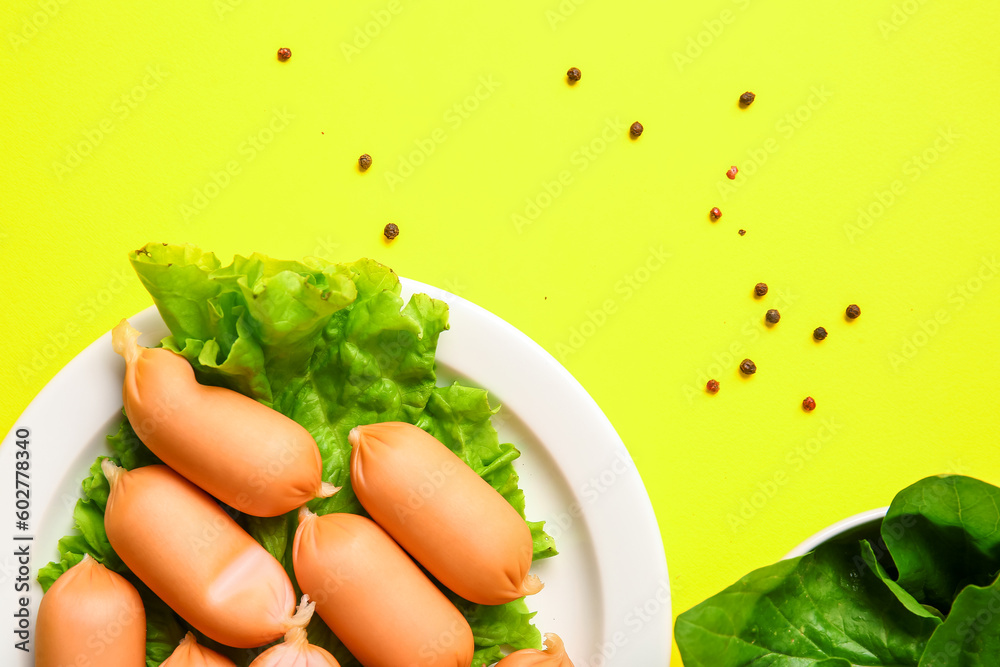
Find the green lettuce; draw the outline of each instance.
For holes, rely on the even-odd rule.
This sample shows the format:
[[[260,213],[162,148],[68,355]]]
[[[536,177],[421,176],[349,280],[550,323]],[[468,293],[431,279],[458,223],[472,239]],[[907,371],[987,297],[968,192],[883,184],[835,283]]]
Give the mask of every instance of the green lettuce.
[[[78,499],[73,511],[74,525],[78,533],[61,538],[58,542],[59,559],[48,564],[40,569],[37,578],[44,592],[48,590],[51,586],[65,571],[79,563],[86,553],[113,571],[120,573],[126,572],[126,568],[109,543],[104,526],[104,514],[110,489],[108,483],[101,470],[101,462],[110,457],[100,456],[90,468],[90,475],[82,483],[84,498]]]
[[[213,255],[190,246],[150,244],[130,254],[130,261],[171,332],[161,345],[187,358],[200,382],[238,390],[294,419],[312,433],[322,455],[324,481],[343,487],[336,495],[309,503],[315,513],[347,512],[365,514],[350,485],[348,432],[357,425],[385,421],[408,421],[436,436],[497,490],[524,517],[526,504],[512,463],[520,454],[514,445],[500,442],[491,419],[498,409],[490,406],[486,390],[455,384],[438,388],[435,361],[438,338],[448,327],[448,305],[420,293],[404,303],[398,278],[390,269],[368,259],[341,265],[310,257],[300,262],[276,260],[257,254],[236,258],[226,267]],[[87,552],[113,569],[131,576],[108,544],[102,521],[109,490],[97,460],[84,484],[84,494],[74,514],[79,535],[68,536],[59,542],[60,558],[38,572],[44,589]],[[476,644],[475,667],[490,664],[504,655],[500,647],[541,648],[541,637],[523,600],[488,607],[465,601],[445,591],[471,624]],[[262,518],[235,515],[243,527],[281,562],[294,581],[290,550],[297,523],[293,512],[285,516]],[[148,591],[150,597],[148,666],[155,667],[188,627]],[[108,441],[114,461],[128,469],[160,462],[138,438],[126,419]],[[358,664],[317,616],[309,626],[309,640],[332,651],[344,667]],[[536,560],[556,555],[556,546],[541,522],[529,522]],[[224,652],[240,665],[247,665],[256,652],[228,650],[198,635],[199,640]]]
[[[880,528],[880,539],[824,544],[807,555],[756,570],[732,586],[679,616],[674,629],[679,649],[686,666],[743,667],[748,665],[847,667],[909,666],[920,667],[984,667],[1000,663],[1000,488],[972,478],[946,475],[922,479],[896,495]]]
[[[145,610],[147,630],[146,643],[146,667],[157,667],[170,656],[186,633],[186,629],[181,620],[166,604],[135,578],[130,576],[140,593]]]

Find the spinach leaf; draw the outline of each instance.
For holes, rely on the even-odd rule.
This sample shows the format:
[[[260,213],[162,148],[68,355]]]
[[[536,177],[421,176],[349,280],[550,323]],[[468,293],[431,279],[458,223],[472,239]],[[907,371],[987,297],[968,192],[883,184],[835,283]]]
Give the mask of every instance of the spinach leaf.
[[[827,544],[800,558],[782,561],[752,572],[722,592],[679,616],[674,631],[685,667],[741,667],[750,664],[787,667],[917,666],[925,644],[941,620],[912,613],[865,562],[860,545]]]
[[[935,609],[921,604],[892,578],[891,578],[877,558],[871,543],[866,540],[861,540],[861,555],[865,566],[871,569],[874,574],[880,578],[897,598],[908,610],[916,615],[934,619],[939,622],[943,619],[943,615]]]
[[[945,621],[931,636],[918,667],[995,667],[1000,659],[1000,578],[987,587],[967,586],[955,599],[950,613]]]
[[[967,585],[989,586],[1000,567],[1000,488],[966,476],[949,475],[925,478],[901,491],[893,500],[880,532],[899,571],[898,583],[919,601],[946,612],[951,608],[955,596]]]

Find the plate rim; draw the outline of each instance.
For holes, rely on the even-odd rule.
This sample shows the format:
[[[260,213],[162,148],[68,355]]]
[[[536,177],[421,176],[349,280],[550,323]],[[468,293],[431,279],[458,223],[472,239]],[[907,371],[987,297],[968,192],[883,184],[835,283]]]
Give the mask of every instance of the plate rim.
[[[617,473],[614,492],[598,498],[602,503],[591,504],[581,519],[614,533],[617,539],[590,540],[598,557],[603,601],[604,644],[612,647],[610,652],[575,661],[582,665],[628,665],[637,663],[669,665],[672,646],[672,612],[668,570],[662,538],[649,495],[623,441],[596,402],[570,372],[539,344],[506,320],[467,299],[433,286],[400,276],[403,299],[420,292],[448,303],[451,323],[477,324],[477,333],[490,335],[516,350],[515,359],[530,361],[522,366],[519,381],[559,385],[562,400],[586,409],[572,415],[573,427],[589,429],[594,441],[602,443],[625,468]],[[79,391],[77,378],[88,379],[88,373],[107,376],[110,330],[97,338],[71,359],[45,384],[11,426],[0,448],[0,471],[14,462],[12,442],[20,425],[32,426],[63,392]],[[656,590],[654,601],[665,610],[663,628],[646,622],[628,637],[619,629],[634,621],[635,601],[619,594],[630,587],[641,594],[646,585]],[[32,511],[33,522],[41,524],[56,503],[51,493],[59,480],[45,480],[32,487],[36,499],[39,486],[47,492],[42,494],[47,503],[40,513]],[[32,619],[36,617],[41,590],[34,578],[38,568],[53,556],[35,553],[30,584]],[[138,324],[151,316],[161,323],[161,330],[167,330],[155,305],[151,305],[128,318]],[[5,476],[0,478],[0,503],[14,509],[12,486]],[[10,561],[0,561],[0,581],[6,582],[11,578]],[[452,363],[446,343],[440,363],[464,371],[461,364]],[[16,601],[4,595],[0,613],[15,611]],[[96,426],[107,418],[85,413],[82,420]],[[564,473],[564,459],[546,448]],[[487,379],[481,383],[493,392],[498,383]],[[144,343],[158,342],[160,337],[143,335]],[[623,499],[628,504],[626,517],[619,516]],[[652,590],[645,590],[646,600],[652,600]],[[33,531],[37,535],[45,528],[39,524]],[[441,341],[455,341],[461,337],[449,336]],[[505,404],[510,406],[512,396],[506,396]],[[503,385],[514,375],[507,374]]]

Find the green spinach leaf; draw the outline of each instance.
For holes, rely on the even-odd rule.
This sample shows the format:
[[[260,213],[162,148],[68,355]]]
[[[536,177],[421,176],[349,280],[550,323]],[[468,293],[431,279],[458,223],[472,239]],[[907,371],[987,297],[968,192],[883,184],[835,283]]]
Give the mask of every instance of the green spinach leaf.
[[[785,560],[754,571],[720,593],[677,617],[675,634],[685,667],[738,667],[762,665],[788,667],[916,666],[929,637],[941,621],[910,612],[870,567],[857,567],[864,561],[860,545],[827,544],[800,558]]]
[[[919,601],[946,612],[951,608],[953,600],[966,585],[989,586],[1000,567],[1000,488],[969,477],[954,475],[928,477],[901,491],[893,500],[880,531],[899,573],[898,583]]]
[[[951,611],[943,624],[931,636],[918,667],[995,667],[1000,661],[1000,578],[987,587],[982,587],[971,585],[964,588],[954,601]]]

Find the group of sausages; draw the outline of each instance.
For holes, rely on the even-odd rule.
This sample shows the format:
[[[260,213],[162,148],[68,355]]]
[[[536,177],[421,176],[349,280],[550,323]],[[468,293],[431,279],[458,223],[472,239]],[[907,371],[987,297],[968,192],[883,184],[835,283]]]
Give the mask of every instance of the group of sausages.
[[[359,426],[350,431],[350,477],[355,494],[372,519],[345,512],[316,516],[304,504],[339,490],[322,481],[322,459],[314,438],[297,422],[235,391],[197,383],[190,363],[170,350],[138,346],[139,333],[124,320],[113,331],[113,346],[126,360],[123,398],[126,415],[141,440],[166,464],[126,470],[105,459],[101,467],[111,487],[105,514],[105,527],[110,545],[134,574],[197,631],[227,647],[252,648],[285,639],[256,658],[250,667],[339,667],[336,659],[323,648],[309,644],[304,630],[315,611],[364,667],[470,667],[475,646],[469,623],[417,564],[460,597],[485,605],[499,605],[542,590],[541,581],[528,573],[532,559],[532,537],[525,521],[502,496],[437,439],[412,424],[393,422]],[[88,556],[57,579],[39,605],[35,667],[87,664],[138,667],[145,664],[146,617],[139,594],[128,581]],[[281,564],[224,511],[215,499],[249,515],[272,518],[300,507],[292,557],[295,577],[304,594],[297,613],[293,584]],[[518,650],[500,661],[497,667],[573,667],[556,635],[546,635],[547,650]],[[235,667],[229,659],[201,645],[190,632],[162,667]]]

